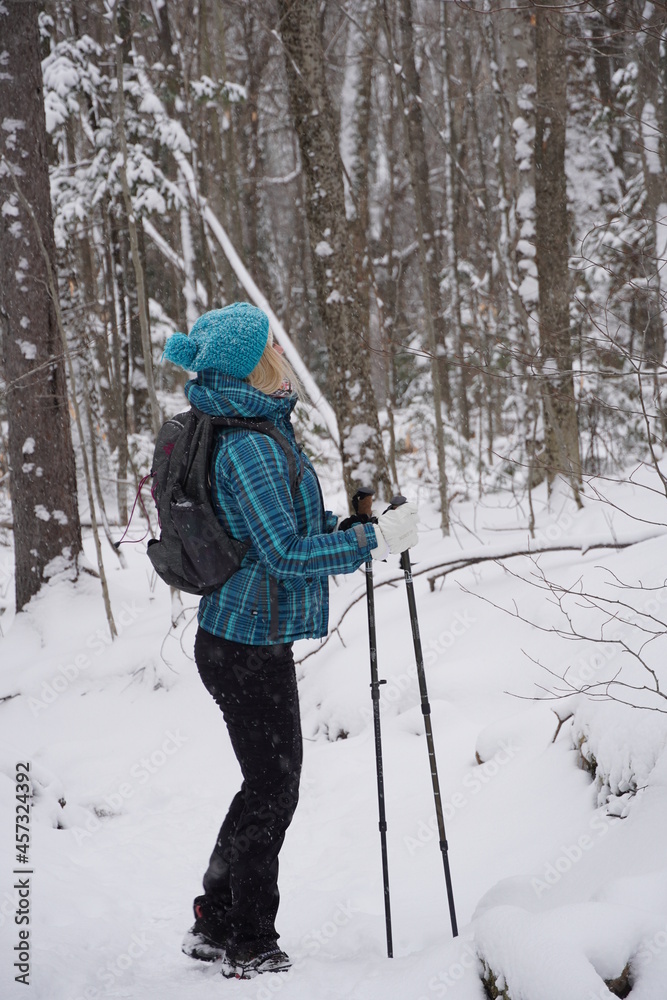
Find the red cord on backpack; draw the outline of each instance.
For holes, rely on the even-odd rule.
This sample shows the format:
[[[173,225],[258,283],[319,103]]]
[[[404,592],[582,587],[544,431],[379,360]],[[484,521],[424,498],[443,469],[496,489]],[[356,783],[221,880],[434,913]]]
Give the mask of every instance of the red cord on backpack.
[[[126,528],[120,540],[114,543],[114,546],[117,550],[123,542],[129,530],[137,503],[139,502],[147,521],[150,527],[150,520],[141,495],[141,491],[147,480],[151,478],[152,474],[151,472],[141,479],[134,501]],[[148,528],[142,537],[138,539],[128,541],[127,544],[134,544],[142,542],[149,533],[150,528]]]

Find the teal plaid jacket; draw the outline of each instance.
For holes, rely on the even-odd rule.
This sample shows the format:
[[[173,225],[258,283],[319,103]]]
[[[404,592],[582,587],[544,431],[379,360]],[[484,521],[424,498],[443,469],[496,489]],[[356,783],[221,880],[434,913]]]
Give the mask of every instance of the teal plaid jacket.
[[[241,380],[207,369],[185,385],[185,394],[191,403],[207,414],[271,420],[290,443],[303,467],[303,476],[294,497],[290,491],[288,464],[282,448],[272,438],[257,432],[238,428],[219,430],[211,463],[212,498],[218,518],[232,537],[251,543],[240,569],[218,590],[200,600],[199,625],[208,632],[236,642],[254,645],[267,645],[325,636],[328,626],[328,575],[351,573],[368,559],[370,551],[377,543],[373,525],[363,525],[366,544],[362,546],[355,529],[335,532],[336,517],[325,511],[319,481],[311,462],[299,452],[290,418],[297,396],[268,396]]]

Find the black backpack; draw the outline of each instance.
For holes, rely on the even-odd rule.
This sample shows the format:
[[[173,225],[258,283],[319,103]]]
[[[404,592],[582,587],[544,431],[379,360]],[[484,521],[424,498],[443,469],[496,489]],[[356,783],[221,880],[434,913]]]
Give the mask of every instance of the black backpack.
[[[206,595],[220,588],[240,567],[249,545],[230,536],[217,518],[210,496],[210,472],[212,451],[217,429],[223,428],[244,428],[265,434],[273,438],[283,449],[288,462],[290,486],[293,497],[301,480],[303,469],[288,441],[271,421],[207,415],[193,407],[188,411],[178,414],[164,423],[157,437],[151,470],[152,482],[151,492],[157,507],[161,536],[149,541],[147,552],[155,571],[169,585],[192,594]]]

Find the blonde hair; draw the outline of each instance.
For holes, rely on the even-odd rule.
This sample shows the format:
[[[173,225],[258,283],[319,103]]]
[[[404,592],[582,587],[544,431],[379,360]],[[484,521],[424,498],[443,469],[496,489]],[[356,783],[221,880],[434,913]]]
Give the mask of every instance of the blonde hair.
[[[287,380],[293,392],[302,397],[303,391],[298,377],[284,354],[280,354],[273,348],[273,336],[271,330],[265,349],[257,365],[247,377],[249,384],[260,391],[270,395],[279,391]]]

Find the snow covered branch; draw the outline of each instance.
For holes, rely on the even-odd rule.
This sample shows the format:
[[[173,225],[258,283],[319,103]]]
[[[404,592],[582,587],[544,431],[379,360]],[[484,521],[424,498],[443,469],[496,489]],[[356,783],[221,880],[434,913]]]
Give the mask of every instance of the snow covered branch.
[[[652,534],[644,535],[623,541],[613,541],[605,540],[566,544],[535,546],[522,549],[503,550],[500,546],[496,547],[490,546],[481,551],[467,553],[443,564],[438,569],[429,579],[429,585],[432,593],[435,588],[435,581],[448,575],[452,572],[477,564],[490,561],[499,561],[522,556],[532,556],[548,552],[567,551],[578,551],[583,555],[593,549],[603,548],[616,549],[626,548],[644,541],[662,536],[667,533],[663,531]],[[430,568],[412,573],[416,576],[418,572],[431,572]]]
[[[275,337],[301,381],[331,438],[338,444],[339,440],[338,426],[333,410],[323,395],[281,322],[243,263],[219,219],[199,192],[193,167],[184,152],[181,144],[176,142],[170,147],[180,173],[192,200],[221,248],[240,283],[256,306],[264,310],[268,317]],[[163,135],[168,135],[171,122],[162,103],[155,94],[147,74],[143,68],[138,67],[138,76],[144,95],[144,109],[149,107]]]
[[[434,593],[436,580],[443,578],[452,573],[483,562],[499,562],[521,556],[532,556],[547,552],[578,551],[584,556],[590,550],[599,548],[622,549],[655,538],[665,536],[667,532],[660,532],[652,534],[646,534],[620,541],[610,541],[606,539],[578,544],[555,544],[523,549],[508,549],[502,546],[486,546],[482,549],[471,550],[449,560],[419,568],[413,563],[412,572],[413,577],[431,573],[428,579],[430,591]],[[365,597],[365,590],[357,595],[345,608],[335,624],[331,626],[329,634],[318,646],[296,661],[301,663],[321,650],[337,631],[346,617],[355,605]],[[374,581],[374,590],[387,586],[396,586],[404,580],[404,575],[401,573]]]

